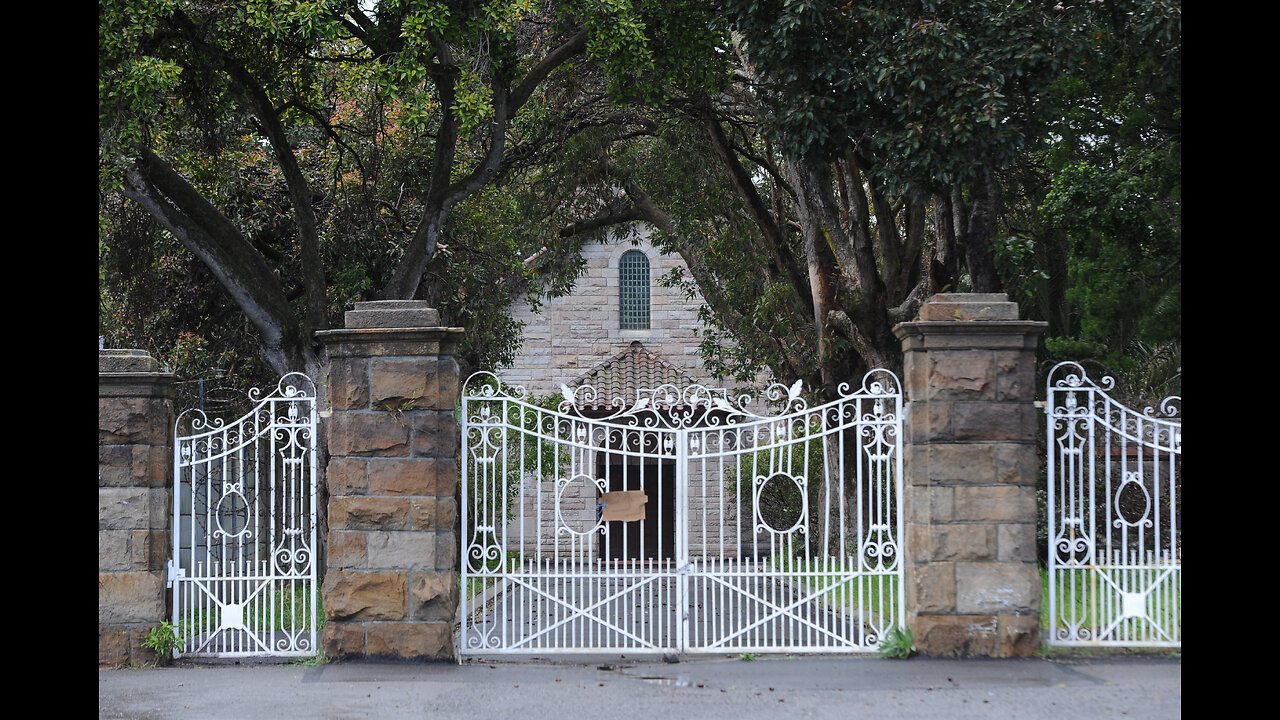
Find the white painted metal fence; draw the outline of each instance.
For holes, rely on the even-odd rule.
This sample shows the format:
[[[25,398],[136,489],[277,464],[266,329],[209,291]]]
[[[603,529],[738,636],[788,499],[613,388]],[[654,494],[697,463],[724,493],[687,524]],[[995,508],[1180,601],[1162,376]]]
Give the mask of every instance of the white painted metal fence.
[[[1056,645],[1181,646],[1181,524],[1180,520],[1181,440],[1180,397],[1166,398],[1158,408],[1138,413],[1116,402],[1107,393],[1114,384],[1109,376],[1095,384],[1077,363],[1059,363],[1051,372],[1047,384],[1048,450],[1049,580],[1050,643]]]
[[[508,388],[486,372],[470,377],[462,395],[461,654],[600,651],[725,652],[850,652],[874,650],[890,630],[904,623],[901,574],[902,406],[899,380],[887,371],[874,371],[857,390],[845,385],[838,399],[811,409],[800,396],[800,386],[771,388],[766,398],[776,412],[748,410],[753,400],[700,386],[639,389],[629,405],[592,413],[598,391],[590,386],[577,387],[556,409],[533,404],[521,388]],[[642,519],[610,520],[624,498],[643,506]]]
[[[317,652],[316,499],[316,396],[314,383],[303,374],[293,373],[282,378],[275,390],[259,401],[258,390],[250,391],[250,398],[259,404],[248,414],[228,426],[220,419],[210,421],[201,411],[188,411],[179,416],[175,434],[173,556],[169,566],[169,585],[172,589],[172,621],[183,641],[176,657],[309,656]]]

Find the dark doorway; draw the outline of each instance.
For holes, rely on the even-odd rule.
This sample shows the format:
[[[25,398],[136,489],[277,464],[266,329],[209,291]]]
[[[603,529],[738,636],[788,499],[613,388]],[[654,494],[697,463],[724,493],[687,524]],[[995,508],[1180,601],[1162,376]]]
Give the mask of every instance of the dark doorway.
[[[651,461],[642,464],[637,460],[626,461],[616,456],[602,457],[597,470],[608,479],[608,491],[643,490],[647,496],[644,520],[629,522],[608,521],[605,536],[601,538],[601,556],[613,560],[666,560],[674,558],[675,534],[675,507],[674,461]]]

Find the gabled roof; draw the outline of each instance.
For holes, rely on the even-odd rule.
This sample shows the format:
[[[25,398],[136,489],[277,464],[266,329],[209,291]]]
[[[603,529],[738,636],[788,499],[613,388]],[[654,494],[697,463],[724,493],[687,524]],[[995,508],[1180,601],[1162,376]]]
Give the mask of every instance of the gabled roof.
[[[569,384],[574,388],[586,385],[594,386],[598,393],[595,398],[581,400],[578,406],[582,409],[605,409],[613,406],[614,400],[621,397],[624,408],[636,403],[636,388],[655,388],[666,383],[681,387],[691,384],[692,380],[686,372],[674,366],[660,355],[648,349],[639,341],[634,341],[626,349],[602,362]]]

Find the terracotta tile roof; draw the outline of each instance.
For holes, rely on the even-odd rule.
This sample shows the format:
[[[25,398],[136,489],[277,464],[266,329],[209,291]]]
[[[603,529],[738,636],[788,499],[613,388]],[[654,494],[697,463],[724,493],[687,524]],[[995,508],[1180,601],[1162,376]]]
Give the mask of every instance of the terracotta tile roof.
[[[593,386],[599,393],[593,400],[580,402],[580,407],[584,409],[604,409],[611,406],[616,398],[622,398],[626,407],[636,402],[636,388],[655,388],[664,384],[670,384],[680,387],[691,384],[692,380],[686,372],[674,366],[660,355],[648,349],[639,341],[633,341],[628,348],[602,362],[570,384],[574,389],[584,385]]]

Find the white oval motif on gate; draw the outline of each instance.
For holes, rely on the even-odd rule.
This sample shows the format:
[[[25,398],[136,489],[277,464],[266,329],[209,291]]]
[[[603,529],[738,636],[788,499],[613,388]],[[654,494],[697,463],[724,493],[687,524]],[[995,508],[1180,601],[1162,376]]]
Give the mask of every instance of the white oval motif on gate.
[[[755,481],[754,499],[756,526],[757,533],[765,530],[778,534],[787,534],[797,530],[803,534],[806,530],[805,525],[808,514],[806,484],[804,476],[794,476],[784,472],[778,472],[768,476],[756,476]],[[793,506],[797,500],[800,506],[793,522],[790,519],[792,508],[784,506],[788,499]],[[791,522],[789,526],[780,528],[771,524],[770,519],[781,525]],[[765,518],[766,508],[771,517]],[[766,487],[772,488],[766,492]]]
[[[599,496],[605,489],[604,479],[597,479],[581,473],[569,478],[559,478],[556,482],[555,507],[556,533],[565,532],[580,536],[604,531],[604,524],[595,508]]]

